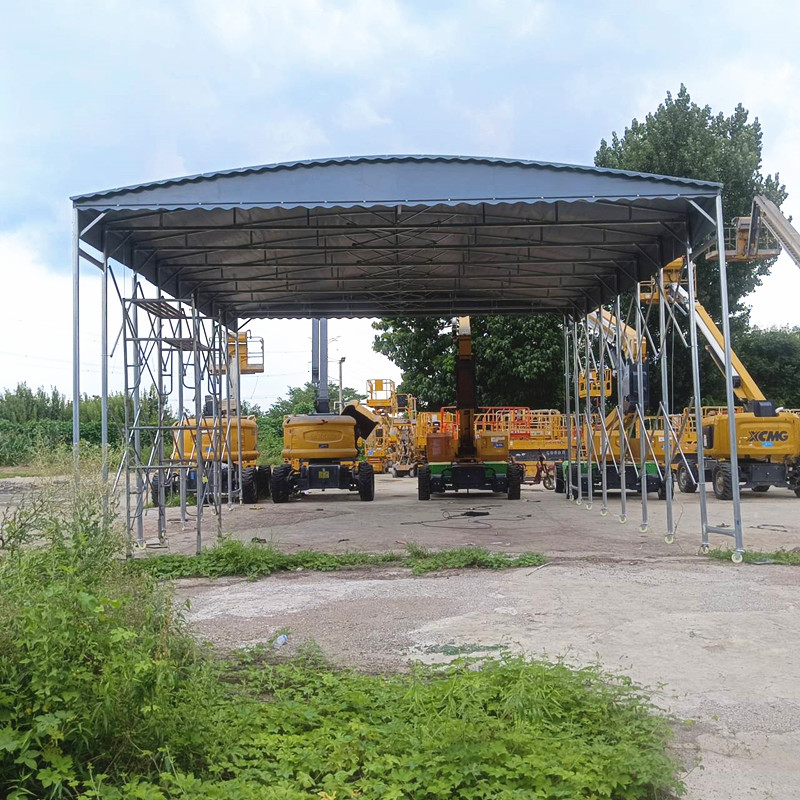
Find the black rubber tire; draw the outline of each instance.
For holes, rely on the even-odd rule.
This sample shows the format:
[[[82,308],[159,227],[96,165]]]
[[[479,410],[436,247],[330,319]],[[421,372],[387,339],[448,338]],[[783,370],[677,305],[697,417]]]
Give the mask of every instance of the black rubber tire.
[[[256,483],[258,498],[261,499],[269,497],[270,493],[271,469],[270,465],[260,465],[256,467]]]
[[[241,495],[243,504],[255,504],[258,499],[258,493],[256,479],[256,467],[247,467],[242,469],[242,476]]]
[[[392,465],[391,470],[391,474],[393,478],[398,478],[402,477],[400,473],[398,471],[396,465]]]
[[[681,464],[677,470],[676,480],[680,492],[689,494],[697,492],[698,483],[693,478],[694,476],[690,473],[685,464]]]
[[[662,480],[658,492],[658,499],[666,502],[667,496],[667,485],[666,480]],[[674,499],[675,485],[675,479],[672,482],[672,496]]]
[[[358,488],[359,497],[361,501],[370,501],[374,500],[375,492],[374,466],[363,461],[359,466],[356,477],[356,481]]]
[[[430,466],[419,466],[417,477],[418,487],[418,499],[424,501],[429,501],[431,497],[431,483]]]
[[[732,490],[732,477],[730,465],[726,464],[719,464],[715,469],[712,478],[713,489],[716,498],[720,500],[732,500],[733,495]]]
[[[153,507],[159,508],[159,478],[158,474],[154,474],[150,480],[151,500]],[[165,488],[165,501],[166,499],[166,486]]]
[[[752,491],[758,493],[765,493],[769,491],[770,486],[754,486],[756,487],[752,487]]]
[[[292,473],[292,468],[290,464],[284,464],[272,470],[270,482],[270,493],[273,503],[283,503],[288,502],[291,492],[290,478]]]
[[[554,490],[554,481],[552,475],[548,474],[548,475],[544,476],[542,480],[543,487],[547,490]]]
[[[521,486],[524,472],[521,466],[517,464],[510,464],[507,468],[507,478],[508,482],[507,499],[512,500],[521,500]]]

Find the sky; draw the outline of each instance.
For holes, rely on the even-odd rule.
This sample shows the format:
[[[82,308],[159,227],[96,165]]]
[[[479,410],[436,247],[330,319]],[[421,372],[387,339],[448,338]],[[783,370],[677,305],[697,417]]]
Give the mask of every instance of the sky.
[[[739,101],[760,120],[764,131],[763,172],[779,172],[790,194],[783,211],[800,219],[800,59],[795,36],[800,28],[800,5],[790,2],[734,2],[672,3],[487,0],[392,1],[388,0],[150,0],[38,1],[0,0],[3,24],[0,33],[0,389],[20,382],[71,391],[70,195],[189,174],[298,159],[361,154],[434,153],[512,157],[590,165],[601,139],[643,117],[685,82],[694,101],[729,114]],[[254,321],[251,330],[266,339],[266,372],[243,380],[243,398],[264,406],[310,378],[310,321]],[[369,377],[400,378],[396,366],[370,349],[374,333],[368,320],[331,320],[331,376],[338,377],[338,358],[345,356],[344,383],[361,389]],[[755,325],[799,325],[800,270],[785,255],[749,300]],[[82,277],[82,390],[100,392],[99,275],[87,265]],[[111,388],[121,388],[121,358],[118,346],[111,361]],[[119,311],[111,308],[112,343],[119,323]]]

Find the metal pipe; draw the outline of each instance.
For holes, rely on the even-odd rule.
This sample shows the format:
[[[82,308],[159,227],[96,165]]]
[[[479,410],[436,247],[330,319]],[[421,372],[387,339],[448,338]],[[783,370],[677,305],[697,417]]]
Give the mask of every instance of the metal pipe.
[[[576,440],[576,459],[577,465],[576,469],[577,477],[577,505],[582,505],[583,497],[582,489],[583,483],[581,472],[581,456],[582,435],[580,420],[579,385],[579,358],[577,328],[577,322],[573,318],[572,323],[573,357],[573,397],[575,405],[575,418],[576,426],[575,430]]]
[[[572,495],[572,434],[571,411],[570,360],[569,333],[569,320],[566,315],[563,320],[564,346],[564,369],[565,391],[565,413],[567,437],[567,473],[565,485],[565,498],[570,499]]]
[[[238,454],[237,465],[237,474],[239,490],[238,495],[239,504],[243,505],[243,498],[241,489],[243,480],[242,449],[243,448],[242,437],[241,398],[241,381],[240,358],[239,322],[237,317],[235,345],[236,375],[236,398],[235,409],[237,429],[237,450]]]
[[[231,418],[232,409],[231,404],[231,392],[233,364],[231,362],[229,344],[229,333],[226,328],[225,341],[223,351],[223,355],[225,367],[225,400],[226,406],[225,423],[225,448],[227,456],[227,501],[228,509],[232,510],[234,493],[233,475],[234,473],[232,455]],[[235,333],[235,341],[238,342],[238,328]],[[241,451],[237,451],[239,461],[241,461]],[[237,374],[239,365],[237,360],[235,369]],[[239,483],[237,492],[241,493],[241,484]]]
[[[640,428],[639,434],[640,490],[642,518],[639,531],[646,532],[649,526],[647,482],[647,455],[644,443],[648,434],[645,428],[644,409],[643,348],[642,317],[640,308],[641,284],[637,282],[636,289],[635,305],[637,350],[637,415]]]
[[[319,355],[320,319],[312,318],[312,339],[311,380],[312,386],[317,390],[319,385],[319,375],[320,359]]]
[[[200,554],[202,550],[202,521],[205,491],[204,478],[204,467],[202,433],[202,375],[198,343],[199,331],[199,319],[194,294],[191,305],[195,388],[195,444],[196,466],[196,495],[197,499],[196,514],[196,555]]]
[[[690,346],[691,356],[696,439],[697,461],[697,479],[699,491],[701,519],[701,547],[705,549],[709,547],[707,503],[705,472],[705,462],[704,445],[702,433],[702,404],[700,384],[699,353],[698,333],[696,323],[695,266],[692,256],[691,247],[687,241],[687,263],[688,275]]]
[[[105,231],[103,237],[103,266],[101,286],[101,443],[102,465],[101,479],[102,483],[102,511],[103,529],[107,528],[109,521],[109,488],[108,484],[109,470],[108,431],[108,363],[109,359],[108,350],[108,249]]]
[[[73,453],[73,477],[76,490],[79,484],[80,432],[80,285],[80,262],[78,216],[78,209],[73,207],[72,224],[73,307],[73,383],[72,390],[73,400],[72,417],[73,429],[72,433]]]
[[[607,476],[608,433],[606,427],[605,367],[606,351],[606,329],[602,305],[597,312],[600,323],[599,340],[599,348],[600,356],[597,367],[600,392],[599,403],[599,412],[601,423],[601,515],[604,516],[608,514]]]
[[[138,545],[144,548],[143,511],[145,490],[142,477],[141,438],[141,409],[140,394],[141,372],[141,354],[138,327],[138,305],[136,301],[138,292],[138,281],[132,275],[132,300],[130,306],[131,330],[131,339],[133,343],[133,454],[133,463],[135,471],[136,493],[137,498],[135,512]]]
[[[321,413],[329,413],[330,408],[329,403],[328,353],[328,321],[326,317],[319,320],[319,383],[318,400],[319,406],[318,411]]]
[[[619,460],[620,496],[620,513],[619,522],[624,524],[627,520],[626,452],[627,444],[624,428],[624,397],[623,374],[624,370],[622,348],[621,317],[621,303],[620,298],[618,294],[615,299],[615,328],[616,350],[617,409],[619,446],[620,453]]]
[[[740,499],[740,487],[738,465],[737,435],[735,421],[735,405],[734,401],[729,308],[723,213],[721,193],[716,195],[716,225],[720,286],[722,306],[722,321],[724,344],[724,362],[730,450],[730,461],[733,514],[733,531],[737,553],[744,553]]]
[[[185,454],[184,431],[187,419],[184,409],[184,364],[183,349],[178,347],[178,416],[180,429],[178,434],[179,486],[180,512],[182,530],[185,526],[187,521],[186,492],[186,478],[187,466],[185,462]],[[183,335],[183,320],[178,320],[178,339]]]
[[[586,509],[591,510],[593,503],[593,474],[594,436],[592,425],[591,388],[592,390],[590,342],[588,314],[584,317],[585,335],[585,379],[586,397],[585,401],[586,431],[587,475],[587,494]]]
[[[339,360],[339,408],[338,410],[341,415],[343,408],[343,364],[347,358],[342,356]]]
[[[663,434],[664,438],[664,474],[662,478],[666,493],[666,541],[669,545],[674,542],[673,498],[672,455],[670,433],[670,411],[668,377],[666,318],[666,309],[667,297],[665,292],[664,275],[664,267],[659,272],[659,289],[660,293],[659,312],[660,362],[661,367],[662,411],[664,418]]]

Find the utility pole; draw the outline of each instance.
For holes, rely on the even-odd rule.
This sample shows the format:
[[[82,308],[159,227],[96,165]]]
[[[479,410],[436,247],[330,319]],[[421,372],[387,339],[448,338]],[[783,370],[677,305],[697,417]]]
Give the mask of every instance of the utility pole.
[[[339,360],[339,412],[341,415],[343,408],[343,364],[347,358],[341,357]]]

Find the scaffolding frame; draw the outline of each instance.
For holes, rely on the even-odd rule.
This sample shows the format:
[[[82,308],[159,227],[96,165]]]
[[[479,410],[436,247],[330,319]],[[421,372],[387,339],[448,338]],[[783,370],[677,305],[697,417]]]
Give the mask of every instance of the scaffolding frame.
[[[687,238],[684,263],[689,299],[687,311],[689,342],[684,337],[674,313],[671,297],[678,287],[667,281],[675,278],[661,264],[653,284],[657,293],[656,304],[643,291],[643,283],[637,283],[634,295],[616,295],[611,312],[607,307],[583,308],[563,317],[565,400],[567,424],[567,473],[565,477],[565,498],[589,510],[593,507],[593,470],[599,470],[601,487],[601,515],[608,514],[608,471],[613,468],[620,483],[619,522],[628,520],[628,452],[639,489],[640,532],[648,533],[651,524],[646,487],[648,467],[654,463],[666,509],[665,540],[669,545],[676,541],[673,467],[682,461],[694,481],[690,464],[692,457],[682,445],[682,430],[676,430],[670,399],[668,337],[673,330],[690,351],[692,380],[691,411],[697,436],[696,458],[700,508],[700,550],[706,553],[710,546],[710,533],[733,538],[732,559],[739,564],[744,551],[735,425],[729,425],[732,484],[732,526],[709,524],[702,426],[701,387],[696,309],[696,256]],[[719,195],[716,202],[715,242],[719,252],[719,276],[722,301],[722,322],[727,413],[732,420],[735,412],[733,384],[726,263],[723,243],[722,204]],[[651,428],[645,415],[644,350],[649,345],[652,363],[660,368],[661,396],[658,400],[655,429]],[[636,371],[636,399],[632,404],[624,391],[626,360],[622,345],[622,325],[635,332],[635,359],[626,359]],[[616,406],[609,426],[602,375],[610,368],[616,378]],[[614,315],[614,348],[609,346],[609,332],[602,312],[607,311]],[[649,330],[653,305],[658,304],[657,332],[654,338]],[[592,407],[593,382],[600,380],[598,409]],[[614,456],[609,434],[614,428],[618,433],[618,456]],[[582,410],[579,386],[582,380],[585,397]],[[634,453],[633,442],[638,442],[638,453]],[[677,282],[683,284],[683,270]],[[628,308],[623,322],[623,306]],[[599,434],[599,448],[594,442]]]

